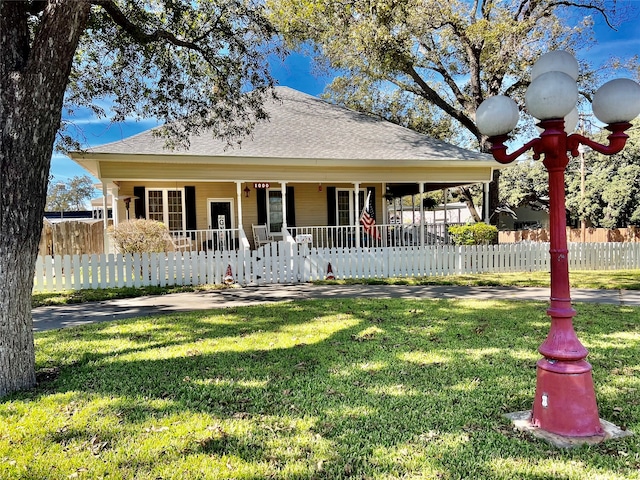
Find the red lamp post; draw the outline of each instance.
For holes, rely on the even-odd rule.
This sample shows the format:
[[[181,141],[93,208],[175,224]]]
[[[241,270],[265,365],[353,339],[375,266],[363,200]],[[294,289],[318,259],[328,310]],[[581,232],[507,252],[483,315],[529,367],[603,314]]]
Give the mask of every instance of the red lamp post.
[[[576,127],[567,125],[570,117],[577,119],[574,111],[578,96],[577,86],[578,64],[568,52],[550,52],[539,59],[532,69],[532,82],[525,96],[526,108],[535,117],[541,119],[538,125],[543,131],[540,135],[509,155],[504,143],[519,119],[518,106],[508,97],[500,96],[488,98],[477,110],[476,121],[480,132],[488,136],[492,144],[491,153],[497,161],[504,164],[512,162],[527,150],[533,150],[534,159],[540,159],[541,155],[549,176],[551,285],[550,305],[547,312],[551,320],[550,332],[538,350],[544,357],[537,362],[537,383],[530,424],[547,432],[567,437],[591,437],[604,435],[598,412],[590,365],[586,360],[588,351],[580,342],[573,328],[573,317],[577,314],[571,305],[568,254],[566,234],[565,185],[564,176],[569,159],[568,152],[575,157],[581,143],[603,154],[612,155],[622,150],[628,137],[624,132],[631,126],[630,121],[640,114],[640,85],[631,80],[623,79],[614,80],[602,86],[594,95],[593,108],[596,117],[607,124],[609,144],[603,145],[577,134],[568,134]]]

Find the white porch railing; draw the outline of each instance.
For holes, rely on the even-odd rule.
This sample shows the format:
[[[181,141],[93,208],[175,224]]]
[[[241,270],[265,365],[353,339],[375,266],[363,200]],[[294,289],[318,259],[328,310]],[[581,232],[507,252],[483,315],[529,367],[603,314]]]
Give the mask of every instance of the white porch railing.
[[[197,230],[175,231],[171,232],[175,251],[180,251],[189,252],[238,250],[244,248],[248,248],[249,244],[243,229],[212,229],[208,230]]]
[[[421,224],[386,224],[373,226],[377,234],[372,235],[366,232],[362,226],[324,226],[290,227],[291,234],[295,238],[299,235],[311,235],[311,243],[314,248],[348,248],[357,246],[356,237],[359,236],[359,246],[364,247],[396,247],[430,245],[446,245],[451,243],[448,231],[449,226],[465,224],[451,223],[445,224],[441,223],[424,225],[424,237],[421,239]]]
[[[282,233],[281,239],[287,241],[295,241],[304,238],[304,242],[315,248],[351,248],[357,245],[356,236],[359,236],[359,247],[392,247],[421,246],[420,224],[387,224],[374,226],[377,235],[372,235],[366,232],[362,226],[314,226],[290,227]],[[250,245],[243,229],[225,229],[223,230],[191,230],[171,232],[175,250],[187,252],[240,250]],[[424,224],[424,245],[446,245],[451,243],[447,228],[453,225],[463,225],[456,223],[445,224]]]
[[[357,279],[403,277],[416,277],[493,272],[549,271],[549,243],[526,243],[479,246],[454,246],[448,245],[424,246],[340,248],[315,248],[306,243],[297,244],[290,241],[268,244],[256,250],[245,248],[234,250],[213,249],[188,252],[178,252],[126,255],[122,254],[43,257],[37,258],[34,282],[34,292],[97,288],[181,285],[222,284],[230,280],[243,285],[302,282],[326,279],[329,263],[336,279]],[[640,269],[640,243],[570,243],[569,248],[569,262],[571,270],[595,270]]]

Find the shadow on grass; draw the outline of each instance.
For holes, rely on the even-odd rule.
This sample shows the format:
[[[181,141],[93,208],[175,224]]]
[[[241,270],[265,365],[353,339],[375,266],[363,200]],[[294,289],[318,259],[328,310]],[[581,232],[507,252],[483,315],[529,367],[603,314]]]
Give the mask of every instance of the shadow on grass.
[[[640,447],[636,438],[625,443],[636,456],[635,462],[616,458],[608,446],[551,453],[547,445],[512,432],[502,413],[530,408],[535,386],[536,350],[549,329],[543,303],[495,302],[476,304],[461,301],[319,300],[296,303],[242,308],[99,325],[38,335],[38,348],[52,353],[44,366],[59,365],[60,377],[34,391],[11,398],[31,403],[59,394],[61,403],[87,405],[97,397],[104,400],[98,411],[103,417],[118,419],[102,434],[114,449],[121,430],[138,431],[160,424],[157,435],[175,435],[175,424],[189,414],[202,419],[189,442],[165,452],[170,462],[191,455],[238,458],[273,473],[295,463],[304,472],[296,478],[396,477],[421,475],[425,478],[550,478],[572,478],[599,473],[631,475],[638,470]],[[584,337],[597,345],[596,368],[609,372],[619,364],[637,365],[640,352],[638,341],[616,341],[618,336],[638,329],[638,311],[596,306],[579,306]],[[606,412],[618,412],[618,421],[638,425],[640,410],[634,385],[606,392]],[[56,444],[91,439],[90,428],[75,427],[62,431],[53,427],[46,434]],[[574,463],[579,460],[581,466],[576,477]]]

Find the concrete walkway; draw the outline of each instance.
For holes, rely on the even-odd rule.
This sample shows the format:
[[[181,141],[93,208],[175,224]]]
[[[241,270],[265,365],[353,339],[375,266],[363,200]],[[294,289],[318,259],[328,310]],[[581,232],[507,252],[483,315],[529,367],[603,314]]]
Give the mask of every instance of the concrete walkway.
[[[363,285],[328,285],[296,284],[294,285],[274,285],[160,295],[69,305],[40,307],[33,309],[34,331],[41,331],[81,325],[110,320],[166,314],[174,312],[181,312],[252,305],[276,302],[320,298],[324,299],[339,298],[402,298],[411,299],[420,298],[528,300],[549,301],[549,288],[532,288],[441,286]],[[572,298],[574,302],[586,302],[636,306],[640,307],[640,291],[612,290],[572,290]]]

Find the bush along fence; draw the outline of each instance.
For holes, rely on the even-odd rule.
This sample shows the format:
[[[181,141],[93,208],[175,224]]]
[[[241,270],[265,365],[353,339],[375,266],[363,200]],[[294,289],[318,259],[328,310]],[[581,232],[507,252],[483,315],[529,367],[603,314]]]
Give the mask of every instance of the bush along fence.
[[[355,248],[323,249],[311,248],[303,244],[281,242],[267,245],[255,250],[196,252],[55,256],[38,257],[34,282],[34,292],[100,288],[237,283],[243,285],[281,284],[330,279],[367,279],[401,277],[421,277],[479,273],[549,271],[549,243],[530,243],[495,245],[402,247],[398,248]],[[570,268],[576,270],[640,269],[640,243],[570,243],[569,248]]]

